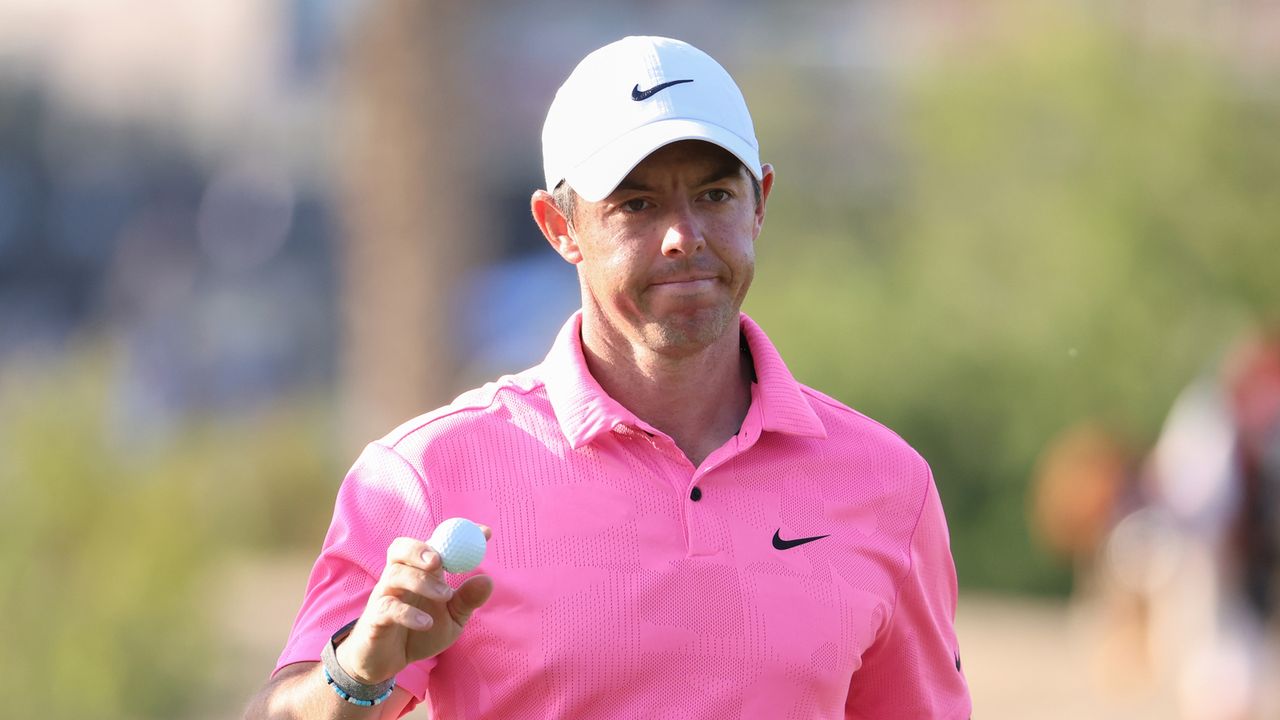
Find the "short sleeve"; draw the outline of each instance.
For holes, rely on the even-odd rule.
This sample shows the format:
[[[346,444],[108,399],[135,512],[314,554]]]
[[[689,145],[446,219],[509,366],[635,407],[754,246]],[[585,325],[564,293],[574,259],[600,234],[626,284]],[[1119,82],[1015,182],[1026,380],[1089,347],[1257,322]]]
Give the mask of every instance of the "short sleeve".
[[[935,485],[930,476],[921,513],[911,540],[909,570],[899,586],[897,600],[888,624],[864,655],[862,666],[853,675],[846,707],[847,720],[924,719],[960,720],[971,716],[971,699],[962,670],[954,623],[958,592],[956,576],[945,518]]]
[[[391,448],[375,443],[368,445],[346,476],[339,490],[332,521],[308,581],[304,599],[276,668],[303,661],[319,661],[322,649],[334,632],[361,614],[375,585],[385,566],[387,547],[399,536],[426,538],[433,524],[426,495],[426,485],[414,467]],[[423,700],[428,675],[435,661],[428,659],[409,666],[397,676],[397,684],[412,693],[417,701]]]

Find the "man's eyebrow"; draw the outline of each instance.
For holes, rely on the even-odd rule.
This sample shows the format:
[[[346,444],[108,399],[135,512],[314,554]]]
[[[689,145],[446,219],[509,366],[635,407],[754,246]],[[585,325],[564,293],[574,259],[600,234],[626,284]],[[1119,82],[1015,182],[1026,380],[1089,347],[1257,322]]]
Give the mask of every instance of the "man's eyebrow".
[[[743,166],[741,162],[736,158],[727,158],[716,167],[695,185],[700,186],[711,184],[732,177],[738,176]]]

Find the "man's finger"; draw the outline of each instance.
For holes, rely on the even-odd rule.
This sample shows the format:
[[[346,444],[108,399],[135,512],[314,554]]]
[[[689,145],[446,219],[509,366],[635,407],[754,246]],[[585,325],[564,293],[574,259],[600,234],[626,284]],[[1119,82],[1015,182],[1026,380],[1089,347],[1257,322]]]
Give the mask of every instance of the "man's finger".
[[[401,563],[394,563],[385,569],[378,587],[379,592],[403,598],[406,592],[431,601],[448,602],[454,595],[454,589],[440,578],[439,573],[432,573]]]
[[[494,588],[492,579],[486,575],[475,575],[463,582],[455,591],[453,599],[446,606],[457,625],[465,625],[474,611],[483,605],[490,597]]]
[[[436,572],[442,568],[442,561],[438,554],[425,542],[409,537],[398,537],[389,545],[387,553],[387,565],[398,563],[430,572]]]
[[[392,595],[383,595],[377,601],[367,619],[373,628],[386,628],[398,626],[417,631],[423,631],[430,628],[433,624],[433,620],[428,613]]]

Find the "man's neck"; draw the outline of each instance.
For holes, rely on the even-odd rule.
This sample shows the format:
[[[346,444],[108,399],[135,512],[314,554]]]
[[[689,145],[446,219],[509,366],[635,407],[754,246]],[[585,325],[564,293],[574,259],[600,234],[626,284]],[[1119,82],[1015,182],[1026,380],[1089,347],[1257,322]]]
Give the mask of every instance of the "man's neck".
[[[583,351],[590,372],[607,394],[647,423],[670,436],[695,467],[738,432],[749,408],[752,371],[750,356],[740,350],[739,329],[736,324],[721,338],[694,353],[677,357],[662,355],[640,344],[596,333],[584,321],[583,330]]]

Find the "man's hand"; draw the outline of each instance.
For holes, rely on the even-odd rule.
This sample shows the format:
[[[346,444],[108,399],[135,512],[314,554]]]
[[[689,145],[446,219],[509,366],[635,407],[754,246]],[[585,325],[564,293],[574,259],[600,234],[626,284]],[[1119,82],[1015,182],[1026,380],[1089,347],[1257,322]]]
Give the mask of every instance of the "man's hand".
[[[351,634],[337,647],[336,654],[340,666],[356,680],[368,684],[377,684],[394,676],[409,664],[440,653],[456,641],[472,613],[487,601],[493,589],[492,579],[484,575],[470,577],[455,590],[444,582],[441,557],[424,542],[413,538],[399,537],[388,548],[386,566]],[[487,540],[492,536],[491,528],[480,526]]]

